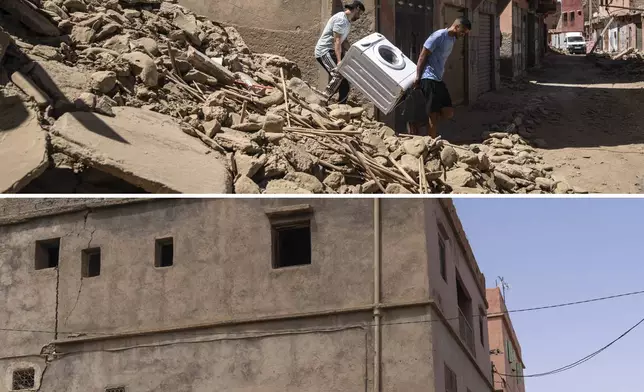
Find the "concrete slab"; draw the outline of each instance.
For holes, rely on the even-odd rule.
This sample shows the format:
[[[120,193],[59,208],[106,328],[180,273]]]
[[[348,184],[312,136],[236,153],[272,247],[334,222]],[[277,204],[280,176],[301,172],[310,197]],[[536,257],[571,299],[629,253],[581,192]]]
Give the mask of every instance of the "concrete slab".
[[[51,141],[54,151],[64,153],[100,170],[122,179],[153,193],[193,193],[197,194],[212,193],[220,194],[232,192],[232,178],[223,158],[205,146],[198,140],[183,133],[175,119],[152,111],[127,107],[118,107],[114,109],[115,118],[84,112],[68,113],[59,118],[52,129]]]
[[[40,126],[34,111],[30,108],[18,97],[5,97],[0,94],[0,193],[15,193],[25,186],[32,180],[44,172],[48,165],[48,159],[46,138],[47,134]]]

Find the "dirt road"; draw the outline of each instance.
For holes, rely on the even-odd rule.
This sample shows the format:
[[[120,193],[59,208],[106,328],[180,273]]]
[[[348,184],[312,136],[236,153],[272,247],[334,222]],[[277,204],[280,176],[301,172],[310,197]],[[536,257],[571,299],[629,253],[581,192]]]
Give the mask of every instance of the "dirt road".
[[[554,174],[576,187],[594,193],[644,193],[644,74],[626,73],[624,63],[607,60],[591,60],[583,56],[567,56],[549,53],[542,68],[529,74],[525,83],[504,86],[499,90],[485,95],[470,108],[457,110],[455,119],[440,129],[446,138],[455,142],[465,143],[479,141],[483,131],[489,130],[490,125],[514,118],[517,114],[532,113],[533,117],[523,124],[531,138],[542,139],[543,148],[539,149],[548,165],[553,165]]]

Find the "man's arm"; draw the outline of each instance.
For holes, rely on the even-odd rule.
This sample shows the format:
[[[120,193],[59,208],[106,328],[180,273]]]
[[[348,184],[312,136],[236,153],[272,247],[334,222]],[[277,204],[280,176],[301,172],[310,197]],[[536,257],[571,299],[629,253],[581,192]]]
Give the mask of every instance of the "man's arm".
[[[337,61],[337,65],[339,65],[342,59],[342,37],[339,33],[334,33],[334,50],[336,55]]]
[[[426,64],[428,59],[431,54],[430,50],[424,47],[423,47],[419,56],[416,73],[416,79],[419,80],[421,79]]]

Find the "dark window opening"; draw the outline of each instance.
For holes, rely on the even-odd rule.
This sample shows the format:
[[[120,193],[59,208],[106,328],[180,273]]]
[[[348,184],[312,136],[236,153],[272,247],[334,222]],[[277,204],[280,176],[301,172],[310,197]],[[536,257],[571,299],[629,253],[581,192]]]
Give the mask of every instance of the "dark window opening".
[[[53,239],[38,241],[36,241],[35,266],[35,269],[38,270],[58,267],[59,263],[60,243],[60,238],[55,238],[57,239]]]
[[[126,391],[125,387],[112,387],[111,388],[107,388],[106,387],[105,392],[124,392]]]
[[[173,238],[166,238],[164,239],[157,239],[156,242],[155,267],[160,268],[173,266],[174,249],[173,248]]]
[[[484,328],[485,326],[485,311],[481,308],[479,308],[479,315],[478,317],[479,321],[480,341],[482,346],[484,346],[485,340]]]
[[[273,268],[280,268],[311,264],[311,238],[310,221],[296,223],[280,226],[274,226],[272,235],[273,237]]]
[[[474,341],[475,337],[472,326],[472,300],[468,293],[459,276],[458,275],[456,280],[457,292],[457,299],[459,314],[459,334],[473,355],[475,353],[474,346]]]
[[[446,282],[447,282],[447,276],[446,255],[446,248],[445,243],[443,239],[439,237],[439,251],[440,269],[441,275]]]
[[[570,12],[570,21],[573,22],[575,18],[575,16],[574,12]]]
[[[565,12],[563,15],[563,21],[564,23],[567,22],[568,16],[567,12],[566,14]]]
[[[456,374],[445,364],[445,391],[448,392],[457,392],[458,390]]]
[[[13,372],[12,383],[12,390],[27,390],[35,388],[35,368],[29,368],[27,369],[18,369]]]
[[[85,278],[95,277],[100,275],[101,267],[101,252],[100,248],[89,249],[83,250],[82,255],[82,276]]]

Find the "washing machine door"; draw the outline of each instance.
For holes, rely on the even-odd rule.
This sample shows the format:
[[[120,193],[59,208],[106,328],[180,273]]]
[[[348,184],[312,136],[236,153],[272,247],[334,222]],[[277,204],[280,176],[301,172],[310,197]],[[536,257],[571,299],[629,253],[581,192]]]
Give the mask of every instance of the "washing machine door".
[[[406,64],[405,60],[401,51],[389,43],[384,42],[377,45],[374,49],[376,56],[380,63],[394,70],[402,70],[405,68]]]

